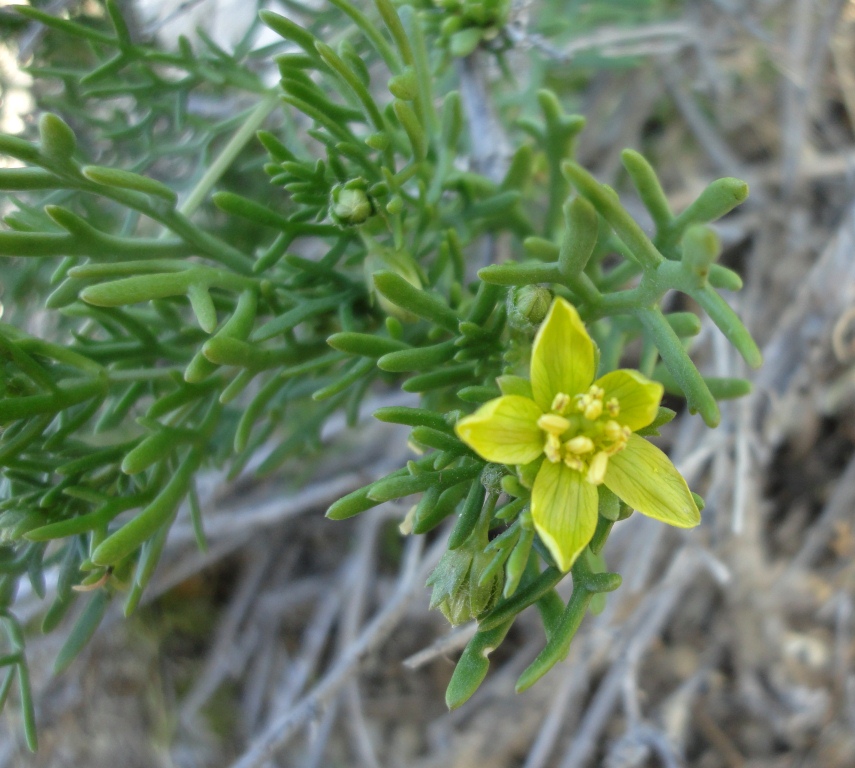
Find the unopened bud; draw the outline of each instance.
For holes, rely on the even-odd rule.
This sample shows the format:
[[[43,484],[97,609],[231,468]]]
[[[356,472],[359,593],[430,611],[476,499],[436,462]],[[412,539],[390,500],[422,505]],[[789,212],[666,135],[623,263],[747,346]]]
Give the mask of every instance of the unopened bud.
[[[375,214],[375,207],[365,188],[365,182],[361,179],[356,179],[343,184],[336,185],[332,190],[329,212],[331,218],[340,226],[344,227],[355,226],[363,223]]]
[[[502,465],[493,463],[489,463],[483,468],[480,478],[483,485],[488,494],[498,495],[503,492],[502,481],[507,474],[507,469]]]
[[[540,324],[545,318],[552,301],[552,293],[547,289],[539,286],[527,285],[513,289],[508,296],[508,319],[511,326],[521,330],[529,330]]]

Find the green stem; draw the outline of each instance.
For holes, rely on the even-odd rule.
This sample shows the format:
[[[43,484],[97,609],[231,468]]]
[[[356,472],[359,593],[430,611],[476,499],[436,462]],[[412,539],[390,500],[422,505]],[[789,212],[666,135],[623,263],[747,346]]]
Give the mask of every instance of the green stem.
[[[108,372],[108,378],[111,383],[129,382],[138,381],[147,381],[173,377],[177,374],[180,375],[184,372],[179,368],[139,368],[135,369],[112,370]]]
[[[261,101],[249,115],[241,127],[232,137],[178,209],[181,214],[188,217],[193,214],[214,186],[244,148],[276,106],[278,99],[278,93],[270,91]]]
[[[599,593],[612,591],[620,585],[620,576],[612,573],[593,573],[587,556],[580,556],[572,567],[573,583],[573,593],[545,648],[522,674],[516,684],[516,692],[522,692],[531,686],[558,662],[566,657],[572,640],[586,613],[592,597]]]

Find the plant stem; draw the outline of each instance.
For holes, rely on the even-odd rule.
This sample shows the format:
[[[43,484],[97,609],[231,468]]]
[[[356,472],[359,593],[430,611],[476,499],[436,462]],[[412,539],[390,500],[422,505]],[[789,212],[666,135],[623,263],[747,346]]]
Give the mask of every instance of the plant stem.
[[[108,372],[108,377],[111,383],[128,382],[160,379],[183,373],[183,370],[178,368],[139,368],[135,369],[112,370]]]
[[[213,187],[233,162],[273,110],[278,102],[278,93],[272,90],[261,101],[249,115],[244,123],[232,137],[216,159],[211,164],[185,200],[178,209],[181,214],[188,217],[198,208]]]

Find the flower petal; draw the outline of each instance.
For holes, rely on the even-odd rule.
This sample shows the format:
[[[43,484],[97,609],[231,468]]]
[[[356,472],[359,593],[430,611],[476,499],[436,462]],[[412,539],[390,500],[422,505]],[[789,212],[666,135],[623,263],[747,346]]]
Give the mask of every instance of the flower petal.
[[[594,383],[605,391],[604,402],[608,403],[611,398],[616,398],[620,405],[619,415],[614,419],[619,423],[635,431],[647,426],[655,419],[664,391],[663,384],[649,380],[636,370],[621,369],[608,373]]]
[[[531,510],[535,529],[562,571],[567,571],[592,538],[597,524],[598,494],[596,487],[584,480],[582,474],[560,463],[544,461],[533,485]]]
[[[455,428],[458,437],[483,458],[489,461],[506,464],[527,464],[541,455],[546,438],[536,423],[542,412],[533,400],[517,395],[508,395],[487,402],[473,414],[458,421]]]
[[[677,527],[690,528],[700,524],[700,513],[685,480],[667,456],[654,445],[637,435],[630,435],[626,448],[610,457],[605,477],[605,485],[630,507],[645,515]]]
[[[571,396],[586,390],[593,380],[595,373],[595,353],[594,344],[587,332],[575,308],[567,301],[558,297],[553,302],[547,315],[536,336],[533,347],[531,365],[531,381],[535,401],[544,411],[548,411],[556,394],[563,393]]]

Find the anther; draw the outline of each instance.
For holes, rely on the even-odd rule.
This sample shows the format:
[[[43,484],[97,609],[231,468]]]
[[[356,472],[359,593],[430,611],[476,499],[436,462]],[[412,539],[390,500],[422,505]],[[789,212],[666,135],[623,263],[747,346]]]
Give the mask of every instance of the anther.
[[[566,442],[564,446],[567,452],[576,455],[582,455],[593,451],[595,446],[592,440],[588,437],[583,435],[579,435]]]
[[[617,398],[612,397],[608,400],[606,404],[606,408],[609,414],[613,417],[617,417],[620,412],[620,406],[619,402]]]
[[[554,398],[551,405],[551,410],[559,415],[563,415],[571,400],[570,396],[564,393],[557,393]]]
[[[578,457],[570,454],[566,454],[564,458],[564,464],[570,468],[580,472],[583,472],[585,469],[585,465],[583,461]]]
[[[551,435],[559,436],[570,428],[570,422],[565,418],[556,414],[549,413],[541,415],[537,422],[538,427],[542,429]]]
[[[557,463],[561,461],[561,445],[558,436],[554,434],[547,434],[547,438],[544,447],[544,454],[549,461],[553,463]]]
[[[623,435],[623,431],[621,425],[615,421],[611,420],[605,423],[604,432],[606,438],[611,441],[616,441],[621,439]]]
[[[588,403],[584,409],[583,414],[586,419],[593,421],[599,418],[603,410],[603,404],[601,399],[593,399]]]
[[[608,464],[608,454],[604,452],[599,452],[592,459],[588,470],[587,481],[594,485],[598,485],[603,484]]]

